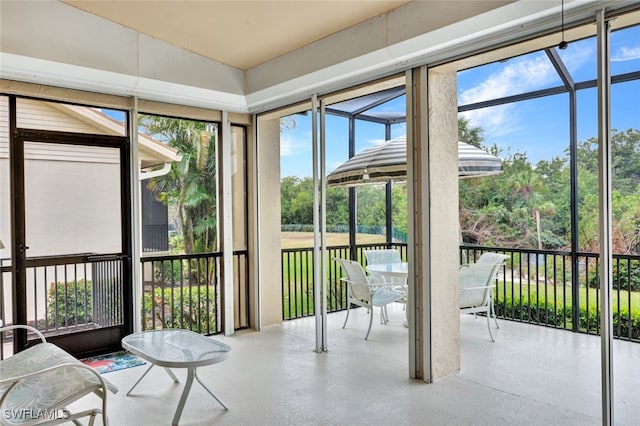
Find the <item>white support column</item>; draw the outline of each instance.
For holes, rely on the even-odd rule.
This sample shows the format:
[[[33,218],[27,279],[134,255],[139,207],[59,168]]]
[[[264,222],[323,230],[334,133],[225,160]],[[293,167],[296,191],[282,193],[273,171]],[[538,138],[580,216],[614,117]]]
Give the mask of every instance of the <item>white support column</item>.
[[[319,161],[320,163],[318,132],[318,102],[317,95],[314,94],[312,98],[312,155],[313,177],[313,189],[314,193],[313,206],[314,240],[313,263],[314,301],[316,333],[316,337],[315,352],[320,353],[326,351],[326,329],[325,324],[326,318],[323,314],[323,289],[324,283],[323,278],[323,266],[322,251],[320,205],[320,190]]]
[[[612,177],[611,162],[610,83],[609,44],[610,28],[605,16],[605,10],[601,10],[596,14],[597,22],[597,63],[598,67],[597,80],[598,99],[599,179],[599,244],[600,248],[599,259],[599,278],[601,293],[600,304],[601,324],[601,363],[602,397],[602,425],[614,425],[613,393],[613,336],[611,303],[612,299],[612,255],[613,251],[612,236]]]
[[[283,314],[281,229],[280,170],[280,117],[262,117],[257,118],[257,135],[255,141],[254,186],[255,200],[254,198],[255,232],[254,271],[256,280],[257,298],[259,302],[259,318],[258,327],[281,323]]]
[[[326,291],[327,287],[327,262],[331,262],[327,257],[326,232],[326,190],[327,186],[326,171],[326,118],[325,103],[323,99],[320,103],[320,125],[319,168],[320,178],[319,182],[320,194],[320,231],[321,239],[320,262],[321,271],[320,290],[321,312],[322,319],[321,322],[321,330],[322,350],[327,352],[327,295]]]
[[[132,278],[133,324],[133,331],[137,332],[141,331],[142,320],[141,316],[142,300],[142,278],[141,257],[142,245],[141,200],[140,162],[138,148],[138,101],[137,97],[133,97],[133,105],[129,116],[131,121],[129,126],[130,138],[131,195],[132,247],[131,268]]]
[[[228,336],[234,334],[235,330],[235,322],[234,301],[235,297],[234,284],[233,251],[233,225],[232,182],[232,144],[230,124],[227,111],[223,111],[222,114],[222,218],[223,225],[222,230],[223,252],[224,311],[225,317],[224,333]]]
[[[408,226],[409,296],[408,311],[409,333],[409,373],[410,377],[432,382],[458,371],[460,363],[459,342],[458,263],[458,210],[456,74],[454,70],[432,69],[423,66],[406,73],[407,89],[407,118],[408,196]]]
[[[460,367],[460,328],[459,289],[459,232],[458,183],[458,119],[457,96],[457,70],[439,67],[428,69],[428,175],[429,213],[428,276],[427,281],[430,288],[426,315],[431,315],[431,378],[435,381],[459,371]]]

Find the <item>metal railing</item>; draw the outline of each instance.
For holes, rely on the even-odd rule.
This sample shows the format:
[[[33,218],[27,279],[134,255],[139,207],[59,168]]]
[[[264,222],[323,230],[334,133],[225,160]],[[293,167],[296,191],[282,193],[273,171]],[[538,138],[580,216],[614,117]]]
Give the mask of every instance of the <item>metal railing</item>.
[[[314,297],[313,270],[313,248],[282,249],[282,320],[287,320],[311,316],[315,314]],[[328,289],[327,312],[334,312],[346,309],[347,294],[344,284],[340,279],[342,277],[340,268],[333,258],[351,258],[364,262],[364,250],[395,248],[399,249],[402,257],[406,259],[406,244],[398,243],[380,243],[374,244],[356,245],[352,258],[352,251],[349,245],[327,247],[327,275]]]
[[[142,267],[143,296],[142,309],[142,330],[169,328],[185,328],[203,334],[220,334],[224,328],[224,322],[222,274],[222,252],[209,253],[172,255],[145,257],[141,259]],[[249,324],[248,257],[247,251],[236,251],[233,256],[235,301],[234,322],[236,329],[248,328]]]
[[[73,331],[118,325],[123,323],[123,260],[117,255],[102,255],[81,254],[29,259],[30,265],[27,269],[27,322],[44,333],[59,334]],[[189,329],[204,334],[213,334],[223,332],[224,316],[222,305],[221,271],[222,253],[159,256],[142,258],[143,284],[143,330],[176,327]],[[249,322],[248,251],[235,251],[233,255],[235,305],[234,322],[236,329],[248,328]],[[0,317],[6,326],[11,324],[10,303],[13,296],[11,289],[11,268],[6,258],[0,261]],[[0,343],[0,359],[4,358],[4,344],[13,340],[13,333],[7,332]]]
[[[103,327],[122,324],[123,318],[122,296],[123,288],[122,274],[123,260],[119,254],[98,256],[90,254],[76,254],[59,256],[33,257],[27,259],[26,278],[26,323],[45,333],[53,333],[57,334],[79,329]],[[0,318],[7,324],[11,324],[11,315],[7,315],[7,310],[11,309],[6,300],[14,297],[11,286],[11,269],[5,261],[0,266]]]
[[[509,256],[496,282],[495,294],[496,308],[499,316],[507,319],[597,335],[600,330],[600,314],[599,257],[597,253],[578,252],[575,260],[578,266],[576,280],[572,276],[572,257],[570,252],[561,251],[502,249],[487,247],[463,248],[471,262],[484,251],[491,251],[503,253]],[[640,256],[615,254],[613,258],[613,296],[612,304],[614,336],[621,339],[640,342]]]
[[[498,316],[504,319],[591,334],[598,334],[600,325],[599,306],[600,301],[598,253],[579,252],[574,260],[569,251],[518,249],[478,246],[460,246],[460,262],[475,262],[483,252],[498,252],[508,255],[507,259],[496,280],[494,299]],[[621,339],[640,342],[640,255],[613,255],[613,298],[612,303],[614,336]],[[283,298],[283,321],[314,315],[312,248],[282,250],[283,278],[282,286]],[[346,289],[341,279],[341,271],[335,262],[328,262],[327,281],[327,312],[333,312],[346,309]],[[372,244],[356,246],[354,258],[364,264],[363,250],[379,248],[399,248],[404,259],[406,255],[406,244]],[[352,258],[349,246],[328,247],[329,261],[337,257]],[[573,280],[572,273],[575,269],[577,276]],[[577,268],[572,267],[575,260]]]

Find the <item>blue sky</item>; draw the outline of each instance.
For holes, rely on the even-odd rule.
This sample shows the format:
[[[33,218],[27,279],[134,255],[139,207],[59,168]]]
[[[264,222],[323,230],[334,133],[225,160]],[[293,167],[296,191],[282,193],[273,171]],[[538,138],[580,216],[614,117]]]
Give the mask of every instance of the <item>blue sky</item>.
[[[567,93],[553,96],[463,113],[473,125],[484,128],[485,145],[497,144],[506,151],[525,152],[534,164],[541,160],[548,160],[555,156],[563,156],[569,140],[569,98]],[[544,52],[537,52],[463,71],[458,73],[458,103],[462,105],[562,85],[561,80]],[[311,120],[309,114],[295,116],[296,129],[283,131],[281,138],[281,176],[311,176]],[[621,130],[632,128],[640,129],[640,80],[612,86],[612,127]],[[613,75],[640,70],[640,26],[611,33],[611,70]],[[570,43],[566,50],[557,50],[575,82],[596,79],[596,50],[595,37]],[[346,119],[328,115],[326,132],[328,173],[348,158],[348,131]],[[595,88],[578,91],[578,141],[597,136],[597,94]],[[356,152],[384,140],[384,126],[370,123],[358,122],[356,126]],[[404,96],[377,108],[404,113]],[[392,138],[405,133],[405,124],[392,127]]]

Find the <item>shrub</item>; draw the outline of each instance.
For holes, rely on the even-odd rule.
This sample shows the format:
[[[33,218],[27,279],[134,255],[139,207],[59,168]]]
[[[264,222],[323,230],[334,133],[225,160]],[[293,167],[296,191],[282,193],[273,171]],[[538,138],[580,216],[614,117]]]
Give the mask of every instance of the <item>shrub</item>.
[[[48,327],[56,328],[90,323],[93,319],[93,308],[92,285],[91,281],[86,281],[83,279],[77,281],[61,282],[54,282],[50,283],[47,295],[47,322]]]
[[[640,266],[637,261],[623,262],[614,262],[612,266],[613,286],[614,289],[633,291],[640,291]],[[589,275],[589,286],[593,288],[598,288],[599,276],[594,272]]]
[[[525,322],[531,322],[543,324],[552,324],[558,327],[563,327],[567,322],[571,320],[571,312],[570,308],[564,308],[555,306],[549,303],[531,304],[526,300],[506,298],[498,300],[496,304],[496,311],[499,316]]]
[[[216,295],[214,286],[200,285],[173,287],[157,287],[152,291],[145,291],[143,298],[143,326],[145,330],[153,329],[155,320],[155,328],[186,328],[198,333],[213,333],[218,332],[217,326]]]
[[[572,329],[572,309],[570,305],[562,307],[549,303],[529,304],[527,300],[522,300],[518,298],[499,298],[496,302],[496,311],[499,316],[525,322],[537,323],[543,325],[551,325],[562,328]],[[613,330],[614,336],[626,339],[640,340],[640,310],[634,308],[630,313],[626,308],[619,311],[614,305],[613,312]],[[600,316],[597,311],[579,307],[579,313],[578,330],[585,333],[598,334],[600,330]]]

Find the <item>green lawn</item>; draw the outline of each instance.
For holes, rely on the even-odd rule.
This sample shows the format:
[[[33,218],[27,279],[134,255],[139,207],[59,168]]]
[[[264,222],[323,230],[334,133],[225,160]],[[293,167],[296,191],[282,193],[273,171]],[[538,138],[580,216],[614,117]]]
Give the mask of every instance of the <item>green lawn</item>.
[[[281,244],[283,249],[290,248],[310,248],[314,246],[314,234],[311,232],[281,232]],[[327,233],[327,246],[339,246],[349,244],[349,233]],[[383,243],[387,240],[384,235],[370,234],[356,234],[356,240],[357,244],[364,244]]]

